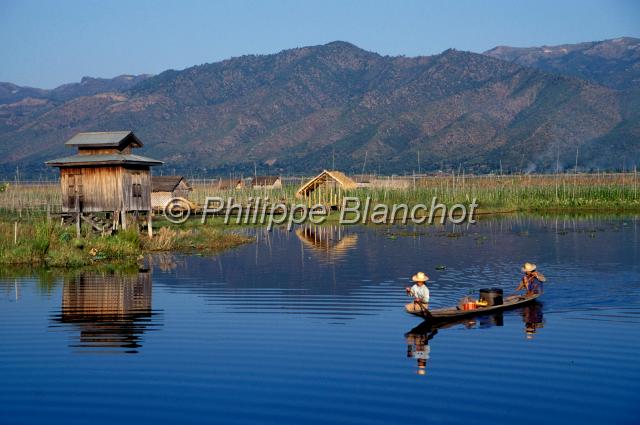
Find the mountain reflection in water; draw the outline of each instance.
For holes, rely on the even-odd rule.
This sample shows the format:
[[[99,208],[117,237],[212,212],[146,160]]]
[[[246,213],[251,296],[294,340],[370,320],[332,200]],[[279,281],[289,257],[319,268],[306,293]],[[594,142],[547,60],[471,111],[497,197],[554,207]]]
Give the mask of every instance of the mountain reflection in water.
[[[64,278],[61,311],[51,316],[52,327],[71,327],[79,332],[79,341],[70,343],[70,347],[106,353],[118,352],[123,353],[137,353],[142,344],[142,336],[146,331],[156,328],[159,324],[155,318],[156,313],[152,309],[152,273],[148,270],[143,270],[133,274],[81,272]]]

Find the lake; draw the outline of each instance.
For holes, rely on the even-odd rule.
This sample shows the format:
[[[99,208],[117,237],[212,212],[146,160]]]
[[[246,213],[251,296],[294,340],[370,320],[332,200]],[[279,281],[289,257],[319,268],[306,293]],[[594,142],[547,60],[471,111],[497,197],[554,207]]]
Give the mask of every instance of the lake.
[[[251,230],[258,242],[215,256],[159,254],[147,257],[140,269],[106,272],[4,270],[0,279],[0,424],[242,423],[295,424],[358,423],[503,424],[638,423],[640,411],[640,222],[639,217],[508,217],[484,219],[474,226],[427,226],[304,227],[291,232]],[[548,279],[540,303],[491,316],[460,322],[434,331],[403,311],[410,276],[419,270],[428,273],[433,307],[450,305],[481,288],[499,286],[509,293],[518,285],[521,264],[534,261]]]

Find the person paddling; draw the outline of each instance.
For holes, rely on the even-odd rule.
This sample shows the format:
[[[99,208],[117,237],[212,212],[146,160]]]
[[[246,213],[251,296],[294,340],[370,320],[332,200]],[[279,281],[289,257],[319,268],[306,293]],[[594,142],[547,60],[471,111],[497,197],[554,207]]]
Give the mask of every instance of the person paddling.
[[[425,311],[428,309],[429,297],[429,290],[425,283],[429,278],[424,272],[419,272],[412,277],[412,280],[416,283],[411,287],[406,287],[406,293],[414,298],[413,302],[408,304],[405,307],[408,312],[416,311]]]
[[[537,271],[536,268],[537,268],[535,264],[526,262],[523,266],[521,270],[525,273],[516,291],[523,290],[527,290],[526,295],[528,296],[536,294],[543,294],[543,284],[546,280],[543,274]]]

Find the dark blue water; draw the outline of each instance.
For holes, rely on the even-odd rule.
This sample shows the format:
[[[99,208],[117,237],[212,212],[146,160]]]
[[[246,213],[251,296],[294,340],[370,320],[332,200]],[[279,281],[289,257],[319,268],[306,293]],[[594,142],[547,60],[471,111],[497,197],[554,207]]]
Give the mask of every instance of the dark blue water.
[[[258,242],[214,257],[161,255],[146,259],[145,269],[116,273],[3,271],[0,281],[0,424],[249,423],[324,423],[543,424],[594,423],[636,424],[640,417],[640,222],[634,217],[605,219],[517,218],[486,220],[472,227],[385,227],[257,232]],[[435,329],[420,325],[420,319],[404,314],[404,287],[419,269],[429,274],[433,307],[455,304],[459,298],[486,286],[501,286],[508,292],[518,284],[520,264],[534,261],[549,280],[540,304]]]

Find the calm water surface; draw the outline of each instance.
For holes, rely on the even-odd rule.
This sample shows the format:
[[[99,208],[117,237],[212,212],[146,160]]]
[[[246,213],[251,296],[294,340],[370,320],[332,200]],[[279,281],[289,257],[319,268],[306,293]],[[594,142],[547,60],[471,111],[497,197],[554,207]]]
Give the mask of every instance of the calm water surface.
[[[489,220],[468,228],[389,227],[300,229],[296,232],[256,232],[257,242],[215,257],[159,255],[146,259],[145,269],[119,273],[3,271],[0,281],[0,424],[249,423],[319,423],[541,424],[594,423],[637,424],[640,420],[640,222],[637,217],[603,219],[519,218]],[[549,280],[540,304],[433,330],[420,325],[420,320],[402,312],[408,278],[419,269],[429,273],[433,307],[454,304],[461,297],[487,286],[503,287],[506,293],[516,287],[522,262],[534,261]]]

